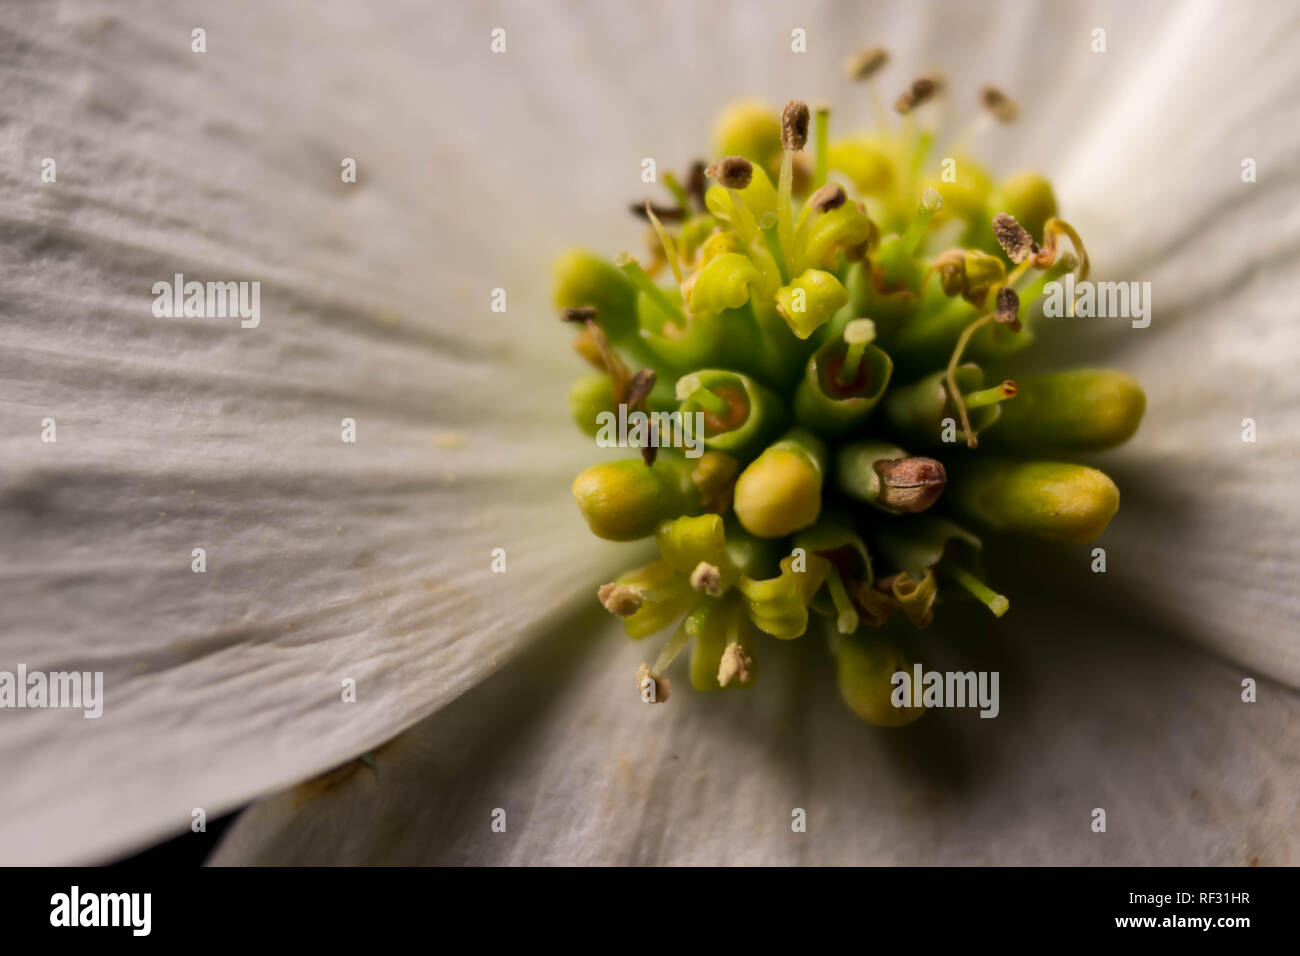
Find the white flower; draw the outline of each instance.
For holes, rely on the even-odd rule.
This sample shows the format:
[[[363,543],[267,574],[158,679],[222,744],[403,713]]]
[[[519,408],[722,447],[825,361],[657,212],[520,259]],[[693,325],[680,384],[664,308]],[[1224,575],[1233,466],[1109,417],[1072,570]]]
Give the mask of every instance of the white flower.
[[[1300,857],[1292,778],[1300,750],[1296,465],[1297,127],[1300,61],[1287,46],[1300,14],[1286,5],[986,4],[699,5],[341,3],[229,6],[73,3],[4,9],[3,344],[0,355],[0,669],[104,671],[104,713],[0,710],[0,855],[6,863],[101,861],[163,837],[345,763],[349,769],[263,800],[239,821],[218,862],[890,862],[1295,863]],[[1150,405],[1138,438],[1106,460],[1125,498],[1106,538],[1109,573],[1089,576],[1084,560],[983,635],[952,635],[942,652],[957,665],[976,640],[1000,658],[1003,712],[994,722],[932,713],[904,735],[861,726],[843,711],[827,668],[808,667],[794,645],[765,650],[763,688],[744,697],[691,695],[648,709],[627,688],[643,655],[592,598],[628,551],[591,540],[567,491],[591,451],[567,422],[564,395],[575,366],[547,299],[550,260],[570,243],[611,250],[629,246],[642,157],[678,167],[703,149],[716,108],[737,97],[828,99],[840,129],[869,117],[861,93],[840,76],[842,59],[865,41],[892,48],[896,86],[913,70],[942,66],[954,96],[992,80],[1021,100],[1020,124],[976,151],[1004,173],[1026,165],[1048,172],[1103,275],[1152,281],[1155,319],[1144,331],[1082,321],[1057,326],[1055,348],[1120,366],[1144,382]],[[195,279],[260,281],[261,322],[153,317],[151,287],[178,272]],[[1259,703],[1241,703],[1242,678],[1259,680]],[[789,52],[792,27],[807,30],[808,53]],[[1107,809],[1108,833],[1090,832],[1094,807]],[[1257,420],[1258,442],[1242,443],[1241,419]],[[490,52],[492,28],[506,29],[507,52]],[[807,833],[790,832],[793,809],[807,810]],[[344,158],[356,159],[357,183],[340,181]],[[206,53],[190,50],[192,28],[206,30]],[[491,311],[493,289],[507,290],[507,312]],[[350,760],[377,747],[376,772]],[[205,548],[206,572],[191,571],[193,548]],[[41,182],[43,159],[57,163],[57,182]]]

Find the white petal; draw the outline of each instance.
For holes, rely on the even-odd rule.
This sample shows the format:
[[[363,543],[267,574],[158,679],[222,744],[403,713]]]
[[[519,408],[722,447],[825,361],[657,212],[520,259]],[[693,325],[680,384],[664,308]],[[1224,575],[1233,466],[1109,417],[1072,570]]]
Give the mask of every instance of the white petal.
[[[1283,4],[1261,9],[1198,3],[1180,8],[1165,30],[1142,39],[1111,29],[1109,56],[1136,77],[1122,97],[1109,97],[1109,110],[1079,123],[1062,184],[1065,207],[1090,244],[1097,279],[1151,282],[1150,327],[1140,329],[1121,319],[1061,321],[1043,338],[1044,353],[1069,356],[1069,364],[1104,363],[1122,368],[1140,379],[1148,396],[1148,412],[1135,440],[1102,462],[1122,489],[1121,511],[1100,544],[1107,548],[1109,572],[1095,590],[1260,673],[1300,686],[1300,652],[1294,636],[1300,614],[1300,545],[1295,469],[1300,451],[1300,380],[1293,369],[1300,338],[1292,304],[1300,300],[1300,187],[1294,157],[1300,149],[1300,127],[1294,121],[1300,64],[1286,40],[1300,25],[1300,10]],[[1242,182],[1242,162],[1250,157],[1258,166],[1258,182]],[[1256,421],[1257,442],[1242,441],[1246,418]],[[1112,83],[1109,60],[1098,81]]]
[[[567,424],[565,381],[579,366],[546,303],[547,252],[513,260],[527,235],[468,216],[464,186],[446,157],[464,148],[438,115],[398,92],[434,88],[419,45],[389,58],[400,25],[341,10],[314,27],[294,5],[186,12],[140,7],[136,18],[74,4],[7,11],[2,73],[9,113],[0,204],[4,233],[5,344],[0,357],[0,601],[6,615],[0,671],[103,670],[106,702],[98,721],[72,711],[5,711],[0,720],[0,762],[14,769],[0,793],[0,855],[9,863],[97,859],[188,826],[195,807],[211,816],[376,746],[477,682],[568,607],[591,598],[589,583],[627,554],[591,541],[571,502],[568,485],[592,451]],[[178,271],[190,279],[261,281],[261,325],[244,330],[237,319],[155,319],[151,286]],[[190,52],[190,27],[206,25],[208,53]],[[343,156],[358,158],[358,183],[340,182]],[[508,313],[488,311],[494,287],[508,288]],[[57,160],[57,183],[41,183],[41,158]],[[356,419],[357,443],[342,442],[342,419]],[[507,573],[492,573],[493,548],[505,549]],[[344,679],[357,681],[357,703],[341,702]],[[206,549],[206,573],[191,572],[194,548]],[[55,419],[56,443],[41,441],[45,418]]]
[[[559,637],[397,739],[377,755],[375,772],[362,764],[259,803],[239,818],[213,858],[215,864],[996,864],[1125,865],[1293,864],[1300,859],[1300,841],[1291,782],[1300,747],[1300,696],[1264,681],[1256,704],[1241,702],[1240,671],[1186,645],[1106,617],[1084,618],[1062,632],[1056,606],[1020,601],[995,629],[962,628],[959,640],[927,631],[928,668],[999,670],[1000,716],[982,720],[974,710],[932,711],[910,728],[894,732],[861,725],[842,705],[820,640],[757,643],[762,675],[753,691],[701,695],[681,677],[669,702],[643,705],[635,693],[635,665],[657,649],[632,645],[612,626],[595,647],[587,636]],[[1092,832],[1093,809],[1106,809],[1106,833]],[[793,812],[806,811],[807,833],[792,832]],[[505,810],[505,833],[492,830],[496,810]]]

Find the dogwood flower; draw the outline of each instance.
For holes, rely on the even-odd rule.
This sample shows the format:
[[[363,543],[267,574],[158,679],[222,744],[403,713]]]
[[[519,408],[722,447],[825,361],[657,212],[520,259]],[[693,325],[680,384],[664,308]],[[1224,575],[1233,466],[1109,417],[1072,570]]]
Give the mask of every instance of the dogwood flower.
[[[102,716],[46,707],[0,708],[0,855],[5,863],[100,862],[251,802],[214,862],[1295,863],[1299,838],[1290,775],[1300,751],[1294,479],[1299,389],[1290,368],[1296,278],[1292,109],[1300,73],[1283,40],[1299,26],[1294,10],[1213,3],[1026,8],[1020,4],[765,5],[347,4],[223,6],[75,3],[0,13],[13,50],[5,59],[5,347],[0,353],[1,672],[103,672]],[[1071,367],[1115,367],[1143,384],[1148,404],[1139,432],[1126,446],[1089,458],[1122,488],[1123,506],[1094,545],[985,543],[987,578],[1013,594],[1013,613],[946,623],[943,607],[924,631],[927,667],[1001,674],[998,719],[937,708],[906,728],[874,728],[846,716],[834,666],[802,639],[754,642],[736,622],[764,596],[720,560],[671,565],[716,528],[667,528],[658,569],[653,548],[593,540],[570,495],[593,444],[571,428],[569,383],[580,370],[553,319],[551,264],[566,248],[631,249],[647,224],[628,217],[628,202],[664,204],[663,174],[701,156],[724,103],[827,102],[845,134],[874,121],[868,74],[885,110],[909,96],[966,163],[1001,183],[1023,168],[1046,175],[1098,278],[1152,283],[1150,327],[1104,318],[1040,319],[1017,381]],[[645,654],[592,598],[597,588],[633,621],[641,593],[683,585],[691,597],[718,590],[723,611],[692,623],[716,678],[744,693],[681,694],[650,708],[632,686]],[[201,283],[260,283],[258,323],[200,308],[156,315],[153,288],[178,276]],[[778,276],[772,301],[836,302],[811,255],[805,271]],[[911,477],[859,489],[865,504],[907,512],[934,484]],[[695,293],[726,304],[754,279],[733,261]],[[974,295],[996,270],[978,256],[947,261],[949,280]],[[707,370],[688,383],[692,400],[751,384]],[[924,620],[925,581],[893,597]],[[808,611],[798,599],[767,620],[778,630]],[[889,65],[855,60],[865,43],[890,50]],[[827,194],[817,215],[854,208]],[[788,306],[791,334],[816,333]],[[943,74],[941,96],[912,81]],[[843,347],[873,346],[857,325]],[[976,103],[984,82],[1008,95]]]

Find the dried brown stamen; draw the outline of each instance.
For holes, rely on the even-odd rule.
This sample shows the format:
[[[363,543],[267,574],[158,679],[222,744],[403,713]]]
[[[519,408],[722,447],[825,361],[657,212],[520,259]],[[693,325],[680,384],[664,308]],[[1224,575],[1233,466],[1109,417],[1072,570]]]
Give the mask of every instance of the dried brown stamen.
[[[809,197],[808,203],[816,212],[825,213],[844,205],[847,200],[846,192],[841,185],[832,183],[821,187]]]
[[[632,212],[639,217],[649,221],[651,212],[662,221],[681,222],[686,218],[686,211],[678,207],[672,207],[655,204],[647,199],[641,203],[635,203],[630,206]]]
[[[706,169],[706,175],[729,189],[745,189],[752,181],[753,169],[752,164],[745,158],[738,156],[728,156],[714,161]]]
[[[994,235],[999,244],[1013,263],[1020,264],[1027,258],[1038,253],[1038,247],[1029,232],[1012,216],[1004,212],[995,215],[992,222]]]
[[[845,63],[844,72],[847,78],[860,82],[868,80],[887,65],[889,61],[888,51],[881,47],[875,46],[868,46],[853,54]]]
[[[994,316],[995,321],[1007,326],[1016,332],[1020,331],[1021,325],[1018,316],[1020,305],[1020,299],[1015,289],[1009,286],[1005,286],[997,292]]]
[[[720,686],[725,687],[734,679],[738,679],[741,684],[746,683],[750,680],[752,661],[738,642],[732,642],[726,645],[720,661],[718,673],[718,682]]]
[[[1018,104],[996,87],[987,84],[980,90],[980,103],[987,110],[1001,123],[1007,124],[1012,122],[1018,117],[1019,111]]]
[[[631,371],[618,355],[612,350],[603,332],[595,320],[598,314],[597,308],[588,306],[563,309],[563,320],[567,322],[584,323],[591,341],[595,345],[611,381],[611,394],[616,404],[626,402],[629,387],[633,378]]]
[[[900,115],[909,113],[930,100],[942,91],[943,85],[942,79],[936,75],[925,75],[914,80],[907,90],[895,101],[894,108]]]
[[[796,152],[801,151],[807,143],[810,120],[810,112],[808,107],[805,103],[791,100],[783,109],[781,119],[781,141],[784,149]]]
[[[643,599],[643,591],[635,587],[613,583],[608,583],[598,588],[598,597],[604,607],[611,613],[620,617],[629,617],[640,609]]]
[[[698,160],[692,163],[686,184],[686,191],[699,210],[706,209],[704,195],[707,187],[706,164],[702,161]]]
[[[625,401],[629,409],[638,407],[652,391],[656,382],[656,373],[654,369],[646,368],[639,370],[633,374],[629,382],[628,389]]]
[[[722,577],[720,568],[702,560],[693,570],[689,578],[689,582],[692,588],[697,591],[703,591],[712,596],[717,596],[722,593],[721,584]]]

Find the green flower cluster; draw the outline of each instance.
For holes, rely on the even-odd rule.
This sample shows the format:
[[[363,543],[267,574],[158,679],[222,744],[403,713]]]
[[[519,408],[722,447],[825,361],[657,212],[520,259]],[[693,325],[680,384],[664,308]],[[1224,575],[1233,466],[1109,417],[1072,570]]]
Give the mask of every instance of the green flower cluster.
[[[640,457],[595,465],[578,475],[572,491],[593,534],[617,542],[654,537],[661,557],[600,587],[599,598],[637,640],[678,625],[657,660],[638,671],[638,689],[648,702],[667,699],[666,667],[689,645],[691,684],[698,690],[749,688],[758,677],[756,633],[784,640],[804,636],[811,620],[824,620],[845,701],[864,720],[889,727],[910,723],[923,709],[890,705],[890,676],[911,666],[899,637],[930,624],[939,597],[971,596],[1001,617],[1010,603],[983,582],[977,528],[1080,543],[1098,537],[1118,508],[1118,489],[1102,472],[1058,458],[1115,446],[1134,434],[1144,409],[1144,395],[1133,379],[1113,370],[1073,370],[1020,381],[986,381],[985,367],[1006,364],[1032,341],[1036,301],[1047,283],[1072,270],[1086,278],[1088,260],[1077,233],[1059,217],[1050,183],[1028,172],[995,183],[975,162],[957,156],[958,175],[927,177],[933,136],[915,114],[943,90],[938,78],[921,78],[896,103],[901,122],[831,143],[827,111],[792,102],[779,114],[752,103],[732,107],[719,120],[716,162],[696,165],[685,182],[666,177],[672,203],[640,205],[653,241],[646,265],[627,254],[612,262],[585,251],[571,251],[556,264],[556,304],[579,329],[575,348],[600,371],[576,382],[569,397],[576,424],[594,437],[606,413],[642,411],[648,420],[704,420],[703,453],[692,457],[647,443]],[[985,106],[1004,122],[1016,111],[1000,93],[985,91]],[[805,159],[810,132],[816,156]]]

